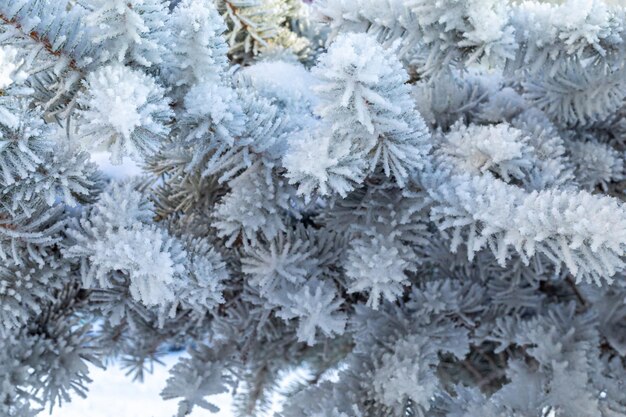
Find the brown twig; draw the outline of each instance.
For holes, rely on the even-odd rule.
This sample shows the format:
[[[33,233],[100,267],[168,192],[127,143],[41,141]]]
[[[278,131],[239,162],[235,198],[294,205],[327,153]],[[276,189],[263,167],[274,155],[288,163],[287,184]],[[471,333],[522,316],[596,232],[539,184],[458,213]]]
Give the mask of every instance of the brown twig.
[[[581,304],[584,309],[588,306],[588,303],[584,297],[580,292],[574,281],[573,281],[571,276],[568,276],[565,280],[570,287]]]
[[[5,24],[12,26],[16,29],[35,42],[43,45],[45,50],[51,55],[57,57],[62,57],[63,55],[60,50],[54,50],[50,40],[36,32],[37,31],[32,31],[28,33],[22,32],[22,25],[15,19],[10,19],[0,13],[0,20]],[[68,67],[76,71],[81,71],[76,62],[73,58],[67,57],[69,60]]]

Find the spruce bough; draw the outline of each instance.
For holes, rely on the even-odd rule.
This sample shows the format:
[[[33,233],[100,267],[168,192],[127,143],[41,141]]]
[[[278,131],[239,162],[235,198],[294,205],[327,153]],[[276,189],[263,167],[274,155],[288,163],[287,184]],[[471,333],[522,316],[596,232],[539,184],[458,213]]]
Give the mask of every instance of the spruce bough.
[[[0,0],[0,74],[9,76],[0,87],[0,416],[32,417],[89,393],[89,367],[121,363],[138,381],[160,356],[181,346],[189,350],[172,369],[161,397],[179,401],[178,417],[199,409],[220,413],[211,395],[232,392],[237,415],[292,417],[551,417],[626,416],[626,279],[626,221],[624,157],[626,149],[626,8],[601,0],[567,0],[558,5],[532,0],[510,3],[494,0],[65,0]],[[113,165],[132,160],[143,170],[140,176],[120,180],[107,177],[92,156],[105,152]],[[280,411],[269,411],[275,393],[284,398]]]

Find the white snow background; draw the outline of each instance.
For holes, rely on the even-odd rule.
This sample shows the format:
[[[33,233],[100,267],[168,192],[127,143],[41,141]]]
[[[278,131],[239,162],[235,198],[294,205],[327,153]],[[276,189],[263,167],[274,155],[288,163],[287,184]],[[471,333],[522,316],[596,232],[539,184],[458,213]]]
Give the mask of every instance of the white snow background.
[[[143,382],[133,382],[131,377],[125,375],[126,371],[115,365],[110,366],[106,371],[90,365],[90,376],[93,381],[89,386],[88,398],[81,398],[74,395],[71,402],[54,408],[50,416],[55,417],[171,417],[176,415],[177,407],[177,400],[164,400],[158,395],[165,386],[165,382],[168,376],[168,371],[177,361],[182,354],[172,353],[161,358],[165,365],[155,364],[153,374],[146,373]],[[232,403],[230,393],[211,397],[209,401],[220,407],[220,413],[214,414],[200,408],[195,408],[189,417],[229,417],[234,416],[230,408]]]

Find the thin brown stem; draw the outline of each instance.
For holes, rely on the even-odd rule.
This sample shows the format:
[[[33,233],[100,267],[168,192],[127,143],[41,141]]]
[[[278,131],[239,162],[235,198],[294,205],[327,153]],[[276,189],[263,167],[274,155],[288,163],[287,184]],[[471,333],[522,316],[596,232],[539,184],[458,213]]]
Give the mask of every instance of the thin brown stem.
[[[581,304],[584,309],[588,306],[588,303],[582,294],[579,290],[576,284],[573,280],[571,276],[568,276],[565,280],[570,287],[574,293],[574,294],[578,300]]]
[[[16,29],[35,42],[39,44],[43,45],[44,49],[51,55],[57,57],[62,57],[63,53],[59,50],[54,50],[52,45],[49,39],[35,31],[30,31],[29,33],[25,33],[22,29],[22,25],[15,19],[10,19],[0,13],[0,21],[8,25],[12,26]],[[76,71],[81,71],[76,62],[72,57],[68,57],[68,67]]]

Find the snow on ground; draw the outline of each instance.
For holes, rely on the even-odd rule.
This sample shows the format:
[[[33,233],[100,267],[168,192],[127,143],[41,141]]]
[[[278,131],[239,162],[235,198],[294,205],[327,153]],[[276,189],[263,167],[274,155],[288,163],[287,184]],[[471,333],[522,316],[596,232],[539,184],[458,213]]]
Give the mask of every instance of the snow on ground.
[[[120,180],[129,177],[137,176],[142,174],[141,168],[133,161],[129,158],[125,157],[120,165],[115,165],[110,162],[110,152],[91,152],[91,161],[98,165],[100,170],[105,176],[113,179]]]
[[[265,91],[268,95],[284,99],[289,98],[302,104],[310,103],[314,106],[318,101],[317,96],[313,91],[311,87],[316,84],[316,80],[314,76],[301,65],[282,61],[268,62],[264,60],[251,66],[245,68],[241,70],[243,74],[247,76],[257,90]]]
[[[181,354],[177,354],[161,358],[165,366],[156,364],[153,374],[146,374],[143,383],[132,381],[131,377],[125,375],[125,371],[116,366],[111,366],[105,371],[95,367],[90,367],[90,377],[94,380],[89,386],[89,392],[86,399],[74,396],[71,403],[64,404],[62,408],[56,407],[50,416],[55,417],[170,417],[175,416],[177,408],[177,400],[170,400],[166,401],[160,398],[159,393],[165,387],[168,371],[176,362]],[[189,417],[232,417],[230,393],[211,397],[210,401],[220,407],[220,413],[214,414],[200,408],[195,408]]]

